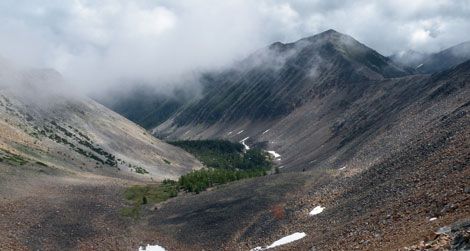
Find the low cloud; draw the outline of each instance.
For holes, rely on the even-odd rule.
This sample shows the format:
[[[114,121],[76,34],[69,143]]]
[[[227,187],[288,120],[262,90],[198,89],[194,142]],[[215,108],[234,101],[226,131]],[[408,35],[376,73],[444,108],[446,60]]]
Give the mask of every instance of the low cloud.
[[[88,94],[100,92],[113,88],[123,88],[135,84],[150,84],[164,89],[182,82],[190,82],[198,72],[226,66],[275,41],[290,42],[331,28],[350,35],[385,55],[410,49],[425,52],[433,52],[470,39],[470,4],[467,0],[444,1],[408,1],[402,0],[370,1],[270,0],[251,1],[247,0],[186,0],[157,1],[151,0],[104,0],[100,1],[82,0],[65,1],[59,0],[5,0],[0,3],[0,55],[23,65],[57,69],[76,88]]]

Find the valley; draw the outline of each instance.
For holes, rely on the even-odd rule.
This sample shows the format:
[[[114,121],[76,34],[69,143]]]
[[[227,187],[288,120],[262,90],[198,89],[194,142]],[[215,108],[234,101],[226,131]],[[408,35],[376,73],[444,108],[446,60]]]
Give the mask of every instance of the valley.
[[[470,57],[447,58],[436,70],[429,66],[426,72],[414,69],[379,53],[351,37],[332,29],[291,43],[275,43],[261,49],[229,68],[201,75],[202,91],[197,95],[175,91],[176,95],[136,91],[111,102],[62,92],[64,81],[58,73],[48,70],[19,70],[4,63],[0,74],[0,242],[2,250],[136,250],[148,245],[157,245],[167,250],[463,250],[470,248]],[[426,62],[433,62],[438,55],[453,56],[445,52],[432,55]]]

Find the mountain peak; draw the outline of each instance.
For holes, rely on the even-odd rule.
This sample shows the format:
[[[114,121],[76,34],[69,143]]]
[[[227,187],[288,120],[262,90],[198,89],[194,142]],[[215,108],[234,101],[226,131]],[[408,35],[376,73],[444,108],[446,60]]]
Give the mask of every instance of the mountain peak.
[[[331,39],[346,38],[351,38],[351,37],[345,34],[344,34],[332,29],[331,29],[324,31],[315,35],[306,38],[304,38],[308,40],[323,39]]]
[[[319,32],[319,36],[321,34],[327,34],[325,35],[332,34],[342,34],[333,29],[329,29],[327,30],[320,33]]]

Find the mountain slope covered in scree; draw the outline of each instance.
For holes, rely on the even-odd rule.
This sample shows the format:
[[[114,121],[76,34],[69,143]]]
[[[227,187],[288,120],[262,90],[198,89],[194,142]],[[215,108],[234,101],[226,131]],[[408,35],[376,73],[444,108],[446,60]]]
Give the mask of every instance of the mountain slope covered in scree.
[[[284,246],[279,250],[327,250],[331,249],[388,250],[404,249],[419,250],[421,241],[430,247],[450,248],[465,245],[458,241],[465,233],[470,213],[468,203],[469,148],[470,60],[431,75],[403,68],[346,35],[331,30],[290,44],[276,43],[246,59],[232,69],[204,76],[207,88],[201,98],[192,101],[168,120],[155,128],[153,132],[160,137],[183,139],[223,138],[242,142],[250,147],[259,147],[272,152],[281,174],[242,182],[190,198],[181,198],[169,203],[158,212],[150,213],[154,230],[171,237],[168,241],[162,240],[162,244],[178,247],[198,245],[202,248],[212,250],[219,248],[249,250],[258,246],[265,247],[277,240],[294,233],[306,233],[305,238]],[[318,206],[325,207],[322,213],[312,216],[308,213]],[[177,214],[176,218],[163,222],[158,219]],[[185,232],[184,238],[174,235],[178,231]],[[428,237],[435,232],[439,232],[433,238]],[[200,241],[200,236],[211,241]],[[439,228],[454,230],[446,232]],[[191,234],[197,228],[198,234]]]
[[[72,94],[65,84],[60,74],[52,70],[22,70],[2,61],[0,71],[0,245],[2,250],[95,250],[137,249],[136,239],[139,234],[130,230],[133,225],[131,220],[123,218],[121,210],[127,203],[123,196],[123,190],[132,185],[158,181],[168,178],[175,179],[181,175],[203,166],[193,156],[181,149],[165,143],[155,138],[141,127],[88,98]]]

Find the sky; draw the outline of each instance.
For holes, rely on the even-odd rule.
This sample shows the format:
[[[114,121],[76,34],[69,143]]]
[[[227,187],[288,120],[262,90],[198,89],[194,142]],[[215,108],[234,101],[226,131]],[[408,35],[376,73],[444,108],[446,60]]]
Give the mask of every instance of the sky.
[[[470,39],[470,0],[385,0],[379,1],[353,0],[223,0],[15,0],[1,0],[0,5],[0,56],[20,65],[56,69],[74,86],[87,93],[122,87],[130,83],[142,83],[165,86],[191,79],[196,72],[220,68],[241,59],[256,50],[277,41],[290,42],[330,29],[345,33],[385,55],[410,49],[423,52],[434,52]]]

